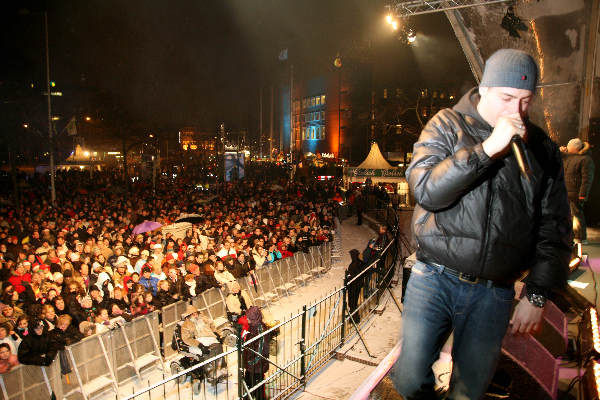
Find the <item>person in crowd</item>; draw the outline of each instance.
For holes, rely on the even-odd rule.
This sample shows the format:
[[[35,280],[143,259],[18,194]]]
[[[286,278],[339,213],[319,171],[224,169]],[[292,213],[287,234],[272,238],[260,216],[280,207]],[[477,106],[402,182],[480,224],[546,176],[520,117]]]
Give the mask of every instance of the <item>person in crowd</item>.
[[[20,338],[23,338],[29,334],[29,317],[26,315],[21,315],[17,320],[16,328],[15,331]]]
[[[22,338],[5,324],[0,325],[0,343],[6,344],[10,346],[10,349],[13,354],[16,354],[18,348],[22,341]]]
[[[17,354],[19,362],[26,365],[49,366],[56,357],[57,351],[53,344],[50,336],[46,330],[46,326],[42,320],[33,321],[30,334],[25,337],[19,346]]]
[[[96,332],[96,324],[92,322],[84,321],[79,324],[79,329],[84,338],[87,337],[94,335]]]
[[[528,111],[536,90],[538,67],[531,55],[516,49],[500,49],[487,59],[480,85],[466,93],[453,108],[443,109],[429,120],[414,147],[412,160],[405,174],[416,203],[413,218],[413,230],[418,244],[417,259],[409,280],[404,302],[401,353],[389,376],[403,398],[435,398],[433,364],[449,334],[453,330],[452,369],[448,398],[478,399],[483,397],[495,370],[503,339],[510,324],[510,334],[535,332],[540,328],[545,302],[552,290],[562,288],[566,283],[570,253],[571,222],[560,152],[548,135],[528,119]],[[527,269],[526,294],[513,309],[514,283]],[[521,168],[510,146],[514,136],[521,138],[523,158],[531,160],[529,169]]]
[[[246,314],[246,310],[253,305],[252,299],[246,290],[242,290],[238,282],[234,282],[230,284],[230,292],[227,296],[225,300],[226,306],[226,311],[229,318],[232,322],[237,322],[240,317]]]
[[[63,350],[65,346],[67,346],[80,341],[83,337],[82,333],[77,328],[72,325],[72,316],[64,314],[66,315],[60,315],[57,320],[56,328],[50,332],[50,339],[53,343],[54,348],[58,350]]]
[[[169,280],[161,280],[158,284],[158,290],[156,298],[155,297],[157,309],[161,309],[163,307],[173,303],[178,300],[172,296],[171,291],[170,287]]]
[[[377,238],[370,240],[362,254],[363,260],[367,265],[378,257],[385,248],[389,242],[389,238],[387,228],[385,225],[380,225],[378,228],[378,234]]]
[[[152,266],[148,263],[142,267],[142,275],[139,280],[139,284],[147,290],[151,291],[154,296],[157,292],[157,287],[159,279],[153,276],[151,276],[153,271]]]
[[[366,265],[361,259],[361,255],[358,249],[350,249],[351,262],[346,271],[345,276],[345,282],[348,286],[347,296],[348,306],[348,312],[351,314],[357,310],[358,302],[364,279],[360,275],[364,270]],[[359,313],[353,314],[353,319],[355,323],[360,323],[360,317]]]
[[[195,354],[209,358],[213,357],[223,352],[223,348],[221,344],[213,321],[206,317],[200,314],[194,306],[188,305],[186,311],[183,315],[184,321],[181,327],[181,337],[185,344],[189,346],[189,352]],[[208,378],[212,378],[211,375],[221,375],[228,373],[223,370],[225,366],[223,360],[220,360],[210,367],[207,372]]]
[[[595,167],[593,160],[589,153],[590,149],[589,143],[585,142],[578,138],[574,138],[569,141],[566,147],[560,147],[563,154],[563,161],[565,180],[573,223],[574,237],[575,242],[587,243],[587,229],[584,211],[584,205],[588,201],[594,177]]]
[[[254,341],[244,347],[243,355],[244,373],[244,379],[248,388],[251,388],[263,381],[269,369],[269,356],[270,348],[269,344],[272,334],[263,334],[268,330],[263,321],[263,317],[260,308],[253,306],[247,310],[248,327],[247,331],[242,332],[243,339],[247,342],[256,337],[260,336],[260,339]],[[257,400],[266,400],[265,385],[261,385],[257,390],[251,393],[252,397]]]
[[[215,264],[215,269],[214,277],[217,282],[222,286],[220,287],[225,287],[231,283],[236,281],[235,277],[231,273],[225,269],[223,262],[221,260],[217,260]]]
[[[0,314],[0,324],[9,326],[10,330],[15,330],[18,318],[23,315],[23,311],[19,308],[15,306],[5,304]]]
[[[10,372],[15,366],[20,365],[17,356],[12,351],[9,345],[5,343],[0,343],[0,374],[4,374]]]
[[[41,318],[44,323],[46,326],[46,331],[50,332],[51,331],[56,328],[57,319],[57,315],[56,315],[54,307],[50,304],[45,304],[42,308]]]

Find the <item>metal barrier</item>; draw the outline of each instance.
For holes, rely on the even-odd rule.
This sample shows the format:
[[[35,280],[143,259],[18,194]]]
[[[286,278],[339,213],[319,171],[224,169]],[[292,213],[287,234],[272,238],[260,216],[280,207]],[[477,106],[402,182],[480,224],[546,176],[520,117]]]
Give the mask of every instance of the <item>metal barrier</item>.
[[[185,312],[188,302],[182,300],[162,308],[161,310],[162,318],[162,331],[163,337],[162,354],[166,360],[176,354],[176,350],[173,350],[171,346],[171,340],[177,323],[181,318],[182,314]]]
[[[100,391],[111,390],[118,395],[118,382],[114,373],[110,352],[112,344],[112,330],[86,338],[66,348],[72,368],[76,377],[76,381],[64,388],[67,397],[74,392],[80,392],[84,399],[88,399],[91,395]]]
[[[384,291],[388,289],[395,271],[398,254],[397,239],[398,229],[394,226],[390,230],[394,235],[394,240],[390,241],[377,259],[372,262],[361,274],[317,302],[307,305],[284,321],[261,334],[242,343],[238,337],[238,348],[225,352],[220,356],[234,358],[237,362],[228,360],[228,370],[231,371],[236,364],[236,374],[223,385],[215,385],[212,390],[202,392],[205,399],[236,399],[261,397],[263,392],[267,398],[274,400],[287,398],[299,388],[306,385],[308,379],[330,360],[334,353],[356,333],[363,340],[358,331],[359,325],[357,316],[364,322],[377,306]],[[273,274],[280,273],[283,278],[293,276],[294,263],[298,271],[295,280],[303,273],[310,274],[316,268],[325,268],[331,248],[326,245],[319,249],[309,250],[309,253],[297,252],[294,256],[258,270],[259,292],[264,295],[266,291],[274,291],[277,280],[273,278]],[[186,387],[180,389],[179,379],[185,374],[197,371],[211,361],[211,359],[180,373],[165,379],[126,398],[129,399],[155,398],[152,394],[172,398],[188,398],[190,389]],[[249,383],[244,379],[245,357],[259,357],[270,366],[260,382]],[[359,291],[360,295],[357,309],[349,313],[347,301],[348,286],[356,282],[360,283]],[[251,348],[257,340],[271,340],[269,358],[264,358]],[[232,380],[237,384],[237,390],[232,390]]]
[[[11,371],[0,375],[0,386],[2,394],[2,399],[9,400],[50,399],[53,393],[59,399],[63,399],[60,364],[58,357],[50,366],[46,367],[27,365],[21,365],[14,367]]]

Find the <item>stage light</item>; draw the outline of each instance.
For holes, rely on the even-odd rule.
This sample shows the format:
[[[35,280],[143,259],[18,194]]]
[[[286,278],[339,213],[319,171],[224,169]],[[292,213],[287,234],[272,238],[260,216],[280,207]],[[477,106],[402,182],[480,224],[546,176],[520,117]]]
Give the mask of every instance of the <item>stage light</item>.
[[[521,19],[514,14],[514,8],[512,7],[508,7],[507,11],[501,22],[501,27],[508,31],[510,36],[520,38],[519,30],[524,31],[528,31],[527,26],[523,23]]]
[[[414,43],[416,39],[416,34],[414,30],[413,29],[409,29],[407,33],[407,41],[410,43]]]
[[[396,21],[392,21],[391,24],[393,30],[398,30],[398,22]]]
[[[392,24],[393,20],[393,18],[391,14],[388,14],[385,19],[386,19],[386,21],[388,24]]]

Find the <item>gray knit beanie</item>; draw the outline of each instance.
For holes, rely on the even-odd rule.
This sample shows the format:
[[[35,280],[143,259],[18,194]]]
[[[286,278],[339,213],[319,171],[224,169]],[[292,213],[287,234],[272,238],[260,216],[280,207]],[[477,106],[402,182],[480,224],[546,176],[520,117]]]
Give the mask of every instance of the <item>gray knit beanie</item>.
[[[512,49],[500,49],[490,56],[486,61],[482,79],[479,86],[482,87],[507,87],[521,89],[525,89],[535,93],[538,71],[537,65],[534,59],[528,54],[520,50]]]

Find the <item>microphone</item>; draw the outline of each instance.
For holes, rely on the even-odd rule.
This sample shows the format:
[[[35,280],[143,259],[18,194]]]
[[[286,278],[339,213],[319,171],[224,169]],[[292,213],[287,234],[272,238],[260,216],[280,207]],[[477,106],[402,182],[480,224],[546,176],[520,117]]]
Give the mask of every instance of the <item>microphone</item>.
[[[522,176],[528,181],[529,181],[531,174],[531,167],[525,151],[522,139],[519,135],[514,135],[511,139],[511,147],[514,155],[517,161]]]

